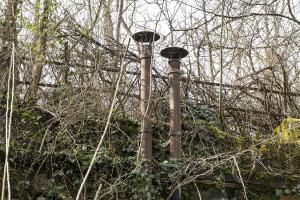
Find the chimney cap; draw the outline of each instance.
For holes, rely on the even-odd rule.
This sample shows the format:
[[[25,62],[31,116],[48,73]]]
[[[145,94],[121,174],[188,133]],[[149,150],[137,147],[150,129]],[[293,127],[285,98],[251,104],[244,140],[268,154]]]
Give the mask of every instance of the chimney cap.
[[[160,55],[166,58],[171,59],[180,59],[186,57],[188,55],[188,51],[186,49],[179,47],[168,47],[164,49],[160,52]]]
[[[156,41],[160,39],[160,35],[154,32],[150,31],[142,31],[138,32],[132,35],[132,37],[135,41],[145,43],[151,43]]]

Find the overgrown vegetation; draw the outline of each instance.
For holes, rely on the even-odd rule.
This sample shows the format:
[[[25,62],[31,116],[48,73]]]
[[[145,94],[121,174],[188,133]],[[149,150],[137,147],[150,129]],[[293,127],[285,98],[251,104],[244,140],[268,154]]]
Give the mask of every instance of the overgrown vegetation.
[[[0,2],[0,141],[1,199],[74,199],[78,200],[99,199],[168,199],[173,192],[180,188],[183,199],[206,199],[220,198],[248,200],[278,199],[284,195],[300,196],[300,117],[299,113],[300,81],[300,47],[300,1],[291,0],[146,0],[4,0]],[[172,90],[171,77],[176,74],[180,88],[181,116],[182,120],[181,131],[170,130],[170,117],[171,109],[168,91]],[[140,156],[144,133],[151,129],[142,131],[145,119],[151,121],[153,132],[153,147],[146,150],[153,150],[153,156]],[[185,48],[187,56],[176,61],[176,70],[160,52],[168,46]],[[137,41],[133,34],[141,31],[154,32],[161,38],[150,45]],[[143,59],[147,60],[149,86],[144,85],[141,64]],[[172,156],[170,145],[179,135],[182,139]],[[149,108],[150,117],[142,116],[144,107]],[[143,57],[141,53],[143,48],[152,53]],[[142,96],[142,89],[148,90],[150,97]],[[150,161],[140,161],[147,157]]]
[[[214,110],[209,111],[205,107],[193,113],[199,120],[191,121],[190,117],[183,118],[183,159],[178,161],[168,159],[168,126],[156,126],[154,134],[155,138],[154,143],[155,160],[150,163],[137,163],[136,153],[139,135],[139,125],[137,121],[123,116],[114,116],[112,124],[104,146],[100,150],[84,193],[86,197],[93,197],[100,187],[101,192],[100,197],[107,199],[137,199],[146,198],[149,192],[152,199],[165,199],[179,182],[182,187],[182,193],[183,199],[194,199],[197,195],[197,188],[207,192],[216,187],[225,192],[225,185],[234,183],[241,196],[243,196],[241,186],[237,184],[240,180],[238,170],[240,170],[244,182],[247,182],[249,199],[259,199],[258,196],[265,196],[268,190],[267,199],[276,198],[283,194],[300,194],[299,176],[300,168],[300,150],[299,145],[292,142],[281,143],[280,137],[272,135],[264,136],[243,137],[226,131],[221,131],[218,127]],[[103,130],[104,118],[95,117],[91,114],[89,118],[74,120],[66,126],[60,120],[49,113],[38,108],[20,106],[14,109],[13,134],[11,142],[10,153],[11,180],[14,197],[21,199],[33,199],[39,196],[55,199],[73,199],[85,172],[93,155],[97,140]],[[1,136],[1,159],[4,159],[4,138]],[[264,185],[267,190],[263,191],[257,190],[255,184]],[[143,165],[151,166],[145,172]],[[235,166],[233,156],[239,164]],[[210,180],[209,184],[204,182]]]

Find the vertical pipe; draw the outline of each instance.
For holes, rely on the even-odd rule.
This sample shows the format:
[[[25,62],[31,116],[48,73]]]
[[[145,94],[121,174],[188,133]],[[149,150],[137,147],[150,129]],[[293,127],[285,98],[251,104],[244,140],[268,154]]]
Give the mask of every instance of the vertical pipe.
[[[141,137],[140,156],[141,160],[151,160],[152,158],[152,138],[151,117],[151,108],[152,110],[150,97],[151,89],[150,77],[151,75],[151,63],[152,49],[151,44],[148,45],[144,45],[142,46],[141,55],[140,60],[141,58],[141,88],[140,90],[141,94],[140,105],[142,121],[141,128]]]
[[[180,59],[187,56],[188,52],[184,49],[179,47],[170,47],[162,50],[160,54],[164,57],[169,59],[169,104],[169,118],[170,134],[169,138],[170,150],[170,159],[181,159],[181,117],[180,94]],[[171,196],[171,200],[181,200],[180,194],[180,190],[176,189]]]
[[[175,159],[180,159],[181,157],[181,117],[180,96],[180,61],[175,59],[173,59],[169,61],[170,70],[169,73],[169,110],[170,136],[169,140],[170,148],[170,158]],[[173,193],[171,197],[171,200],[180,200],[180,192],[177,188]]]
[[[173,59],[169,61],[170,70],[169,73],[169,110],[170,136],[169,140],[170,144],[170,157],[174,159],[180,159],[181,157],[181,118],[180,97],[180,61],[177,59]]]
[[[139,149],[139,157],[142,161],[145,160],[152,160],[152,139],[151,116],[151,111],[152,111],[150,95],[151,93],[151,75],[152,53],[152,43],[160,39],[160,37],[157,33],[150,31],[142,31],[136,33],[132,36],[134,40],[138,42],[142,45],[140,58],[141,62],[141,77],[140,100],[140,106],[142,120],[141,125],[141,141]]]

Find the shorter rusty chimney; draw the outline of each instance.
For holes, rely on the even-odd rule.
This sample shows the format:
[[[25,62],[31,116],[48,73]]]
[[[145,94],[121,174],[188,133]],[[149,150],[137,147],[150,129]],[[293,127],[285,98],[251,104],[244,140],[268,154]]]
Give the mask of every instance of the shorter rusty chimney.
[[[176,159],[181,159],[181,118],[180,95],[180,59],[185,57],[189,54],[185,49],[178,47],[169,47],[162,50],[160,54],[164,57],[169,59],[169,112],[170,134],[170,140],[169,138],[170,146],[170,157]]]
[[[160,52],[161,56],[169,59],[169,114],[170,134],[169,138],[170,150],[170,158],[177,159],[181,159],[181,117],[180,94],[180,59],[186,57],[188,54],[187,50],[179,47],[169,47],[164,49]],[[175,190],[170,198],[173,200],[180,200],[180,190]]]

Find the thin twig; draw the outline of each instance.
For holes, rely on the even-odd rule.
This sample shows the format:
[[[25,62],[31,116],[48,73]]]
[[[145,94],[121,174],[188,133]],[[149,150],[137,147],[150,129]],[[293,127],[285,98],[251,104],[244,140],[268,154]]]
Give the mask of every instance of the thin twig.
[[[241,174],[237,161],[234,155],[232,158],[236,167],[240,180],[242,185],[245,199],[248,200],[247,195],[246,188]]]

